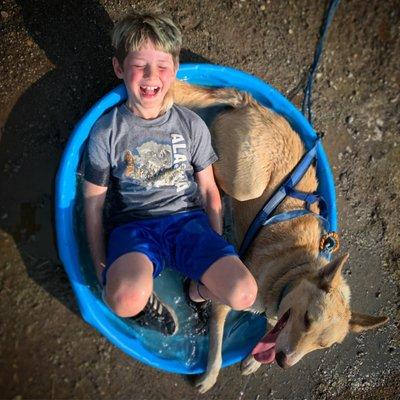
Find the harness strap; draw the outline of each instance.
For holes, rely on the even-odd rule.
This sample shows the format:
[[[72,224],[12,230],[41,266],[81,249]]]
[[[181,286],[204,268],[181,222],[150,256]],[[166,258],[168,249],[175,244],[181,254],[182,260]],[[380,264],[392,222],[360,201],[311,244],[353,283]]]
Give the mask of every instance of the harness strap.
[[[329,221],[325,218],[318,214],[306,209],[296,209],[298,210],[294,210],[286,212],[281,213],[273,216],[264,221],[263,226],[272,225],[272,224],[281,222],[296,218],[307,215],[312,215],[319,219],[321,222],[325,230],[328,231],[330,226]]]
[[[306,153],[294,169],[284,185],[285,188],[294,188],[298,183],[304,175],[307,170],[314,160],[316,158],[317,148],[320,142],[320,138],[318,137],[315,142],[314,146]]]
[[[265,222],[290,192],[302,193],[293,189],[301,179],[316,157],[317,149],[321,139],[318,137],[315,142],[314,146],[308,151],[305,154],[293,170],[292,172],[286,180],[278,189],[270,199],[266,202],[253,221],[247,231],[240,248],[239,255],[242,258],[246,252],[252,241]]]
[[[322,198],[321,196],[316,193],[310,193],[299,191],[293,188],[289,188],[287,191],[287,195],[293,198],[295,198],[304,201],[306,204],[306,209],[310,209],[311,204],[312,204],[321,200]]]

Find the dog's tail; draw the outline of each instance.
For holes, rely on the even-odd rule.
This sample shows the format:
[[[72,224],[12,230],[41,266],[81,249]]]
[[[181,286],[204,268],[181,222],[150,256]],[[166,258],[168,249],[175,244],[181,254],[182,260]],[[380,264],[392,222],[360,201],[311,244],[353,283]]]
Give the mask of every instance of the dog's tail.
[[[217,105],[227,105],[237,109],[255,103],[255,101],[251,96],[244,92],[240,92],[234,89],[228,88],[215,89],[202,87],[189,84],[183,81],[178,80],[174,83],[173,90],[173,97],[175,103],[191,108],[204,108]]]

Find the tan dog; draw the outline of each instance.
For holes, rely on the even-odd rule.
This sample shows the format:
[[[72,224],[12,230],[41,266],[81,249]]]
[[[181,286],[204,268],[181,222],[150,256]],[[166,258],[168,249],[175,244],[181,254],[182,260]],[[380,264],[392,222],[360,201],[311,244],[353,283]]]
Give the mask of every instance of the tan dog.
[[[263,228],[253,242],[245,258],[244,262],[257,280],[259,290],[257,300],[249,311],[259,313],[265,311],[270,323],[279,320],[279,329],[272,333],[274,346],[271,350],[267,335],[264,343],[259,343],[257,359],[275,361],[283,368],[291,367],[309,352],[342,342],[349,331],[358,332],[380,326],[388,320],[386,316],[376,317],[352,312],[349,305],[350,291],[341,273],[348,256],[342,256],[329,263],[319,255],[319,246],[322,233],[319,220],[310,214],[302,217]],[[211,127],[213,142],[219,156],[218,162],[214,165],[216,178],[221,189],[234,199],[232,206],[237,244],[240,244],[251,222],[263,205],[299,161],[305,151],[302,141],[283,117],[260,105],[248,95],[229,89],[205,89],[177,82],[174,89],[175,101],[188,107],[202,108],[219,104],[227,104],[233,107],[218,116]],[[224,322],[230,308],[220,304],[213,304],[210,326],[210,344],[207,371],[196,383],[202,394],[215,384],[221,365],[221,353]],[[296,188],[301,191],[312,192],[318,188],[315,168],[311,166]],[[257,370],[261,364],[250,354],[242,363],[243,374],[249,374]],[[303,201],[287,197],[278,208],[278,212],[302,208]],[[318,211],[317,205],[313,211]]]

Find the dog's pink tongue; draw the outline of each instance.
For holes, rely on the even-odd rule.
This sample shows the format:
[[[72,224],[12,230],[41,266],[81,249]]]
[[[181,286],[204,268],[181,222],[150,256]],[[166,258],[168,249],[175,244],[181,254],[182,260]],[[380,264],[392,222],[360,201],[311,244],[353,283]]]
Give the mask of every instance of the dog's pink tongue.
[[[271,364],[275,359],[275,346],[277,338],[279,334],[285,326],[288,319],[290,311],[288,310],[280,319],[271,331],[268,332],[255,347],[252,351],[252,354],[257,361],[266,364]]]
[[[275,343],[277,335],[272,335],[268,333],[256,346],[253,350],[252,354],[257,361],[261,363],[267,364],[271,364],[275,359]]]

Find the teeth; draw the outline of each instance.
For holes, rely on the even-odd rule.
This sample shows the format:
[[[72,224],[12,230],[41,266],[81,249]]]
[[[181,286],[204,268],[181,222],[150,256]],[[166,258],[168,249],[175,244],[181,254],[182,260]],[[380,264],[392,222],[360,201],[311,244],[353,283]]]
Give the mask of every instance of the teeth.
[[[141,86],[142,88],[146,90],[150,90],[154,91],[154,90],[158,89],[158,86]]]

